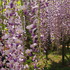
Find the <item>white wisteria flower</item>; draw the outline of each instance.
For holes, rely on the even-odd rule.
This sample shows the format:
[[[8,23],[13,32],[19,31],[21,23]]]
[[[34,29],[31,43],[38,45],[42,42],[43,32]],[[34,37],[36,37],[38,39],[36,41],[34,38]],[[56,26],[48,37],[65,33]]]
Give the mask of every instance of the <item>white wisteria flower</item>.
[[[2,36],[2,39],[6,39],[9,38],[9,34],[6,34]]]
[[[24,69],[29,68],[28,64],[27,63],[24,67]]]
[[[24,52],[27,54],[31,53],[32,51],[32,49],[28,49]]]
[[[26,28],[30,30],[31,29],[33,28],[34,24],[30,24],[32,25],[28,25]]]
[[[34,44],[30,45],[31,48],[35,48],[33,47],[37,46],[37,43],[33,43]]]

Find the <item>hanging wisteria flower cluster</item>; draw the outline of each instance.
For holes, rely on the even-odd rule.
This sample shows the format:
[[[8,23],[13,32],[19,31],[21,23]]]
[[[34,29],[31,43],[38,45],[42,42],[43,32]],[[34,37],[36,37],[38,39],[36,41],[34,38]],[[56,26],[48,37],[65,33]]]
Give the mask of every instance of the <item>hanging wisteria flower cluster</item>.
[[[66,44],[70,39],[70,21],[70,10],[69,0],[66,1],[66,0],[48,0],[0,0],[0,70],[28,70],[32,67],[34,68],[31,70],[37,70],[35,69],[41,70],[38,65],[39,65],[38,62],[40,58],[39,59],[39,54],[42,52],[47,52],[48,48],[49,48],[51,47],[49,46],[56,41],[57,44],[62,44],[58,42],[61,40],[63,43],[64,40]],[[31,67],[29,63],[32,63],[32,65]],[[66,40],[65,38],[66,36]],[[48,45],[49,43],[50,45]],[[62,37],[62,40],[61,39]]]

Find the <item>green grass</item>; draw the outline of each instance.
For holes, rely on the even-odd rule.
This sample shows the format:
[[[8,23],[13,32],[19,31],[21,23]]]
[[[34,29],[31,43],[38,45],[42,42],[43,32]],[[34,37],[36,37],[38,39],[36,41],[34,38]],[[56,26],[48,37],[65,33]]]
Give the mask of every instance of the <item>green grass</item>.
[[[62,58],[60,50],[59,52],[55,51],[53,52],[49,52],[48,57],[48,59],[46,59],[46,55],[42,53],[39,53],[39,56],[36,58],[39,58],[38,62],[37,65],[38,63],[37,67],[41,68],[39,69],[35,69],[38,70],[70,70],[70,63],[65,57],[65,65],[63,67],[62,62]],[[29,63],[29,67],[31,67],[27,70],[34,70],[33,63],[34,62],[28,61]],[[69,57],[70,55],[67,51],[66,55]]]
[[[65,61],[65,65],[63,67],[61,60],[62,60],[62,56],[58,54],[56,54],[57,52],[58,51],[54,52],[53,52],[48,55],[49,60],[47,60],[47,63],[45,67],[44,66],[44,70],[70,70],[70,63],[66,58]],[[70,56],[70,54],[67,54],[67,56]]]

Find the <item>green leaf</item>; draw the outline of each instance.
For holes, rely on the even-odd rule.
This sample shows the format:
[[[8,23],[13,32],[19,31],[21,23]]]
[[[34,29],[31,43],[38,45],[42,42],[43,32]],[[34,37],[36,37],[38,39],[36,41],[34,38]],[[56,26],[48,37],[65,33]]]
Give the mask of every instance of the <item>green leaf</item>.
[[[0,17],[2,20],[7,19],[5,16],[1,15],[0,16]]]
[[[21,1],[18,1],[17,4],[20,5],[21,5]]]
[[[0,1],[0,6],[2,6],[3,1],[1,0]]]
[[[2,28],[0,29],[4,30],[6,26],[5,24],[0,23],[0,25]]]
[[[33,61],[30,59],[25,62],[30,63]]]

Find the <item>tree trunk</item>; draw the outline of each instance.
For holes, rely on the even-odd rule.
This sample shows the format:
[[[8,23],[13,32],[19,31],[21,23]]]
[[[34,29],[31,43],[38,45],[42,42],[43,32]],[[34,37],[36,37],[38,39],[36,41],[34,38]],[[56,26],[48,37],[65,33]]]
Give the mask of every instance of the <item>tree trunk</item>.
[[[66,46],[62,45],[62,65],[64,65],[64,64],[65,60],[64,62],[65,51],[65,47]]]

